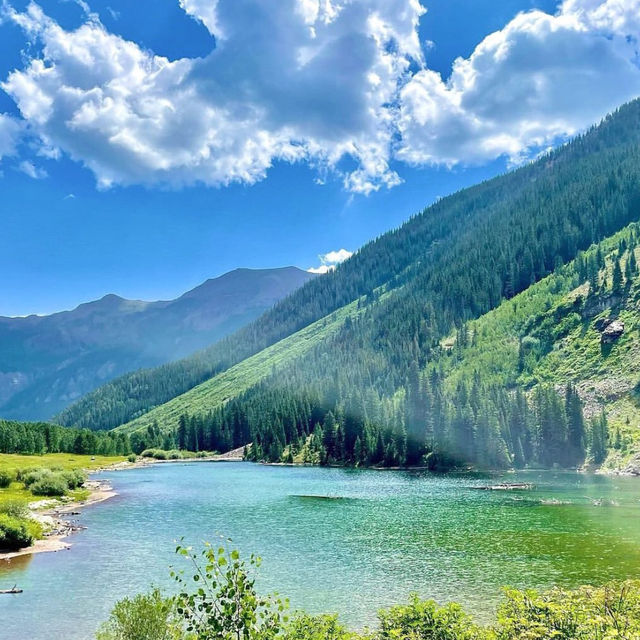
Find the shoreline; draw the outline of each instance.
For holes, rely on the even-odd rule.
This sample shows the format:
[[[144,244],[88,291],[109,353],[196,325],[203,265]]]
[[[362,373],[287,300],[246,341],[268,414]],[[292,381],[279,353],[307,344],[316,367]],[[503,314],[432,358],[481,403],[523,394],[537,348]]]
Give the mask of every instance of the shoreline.
[[[90,491],[89,496],[84,500],[63,503],[55,499],[46,499],[29,503],[30,517],[41,523],[48,532],[44,534],[44,538],[35,541],[33,545],[14,551],[0,552],[0,561],[8,561],[17,557],[41,553],[69,550],[73,544],[64,540],[73,534],[85,529],[64,518],[70,515],[79,515],[79,510],[107,500],[117,495],[109,483],[101,480],[87,480],[83,487]]]
[[[227,453],[204,457],[169,459],[141,458],[135,462],[124,461],[91,471],[83,487],[91,492],[85,500],[78,501],[62,502],[57,499],[45,499],[29,503],[30,517],[41,523],[48,532],[44,534],[44,538],[35,541],[33,545],[14,551],[0,552],[0,561],[8,561],[14,558],[34,554],[70,550],[73,544],[65,540],[74,534],[86,528],[64,518],[70,515],[80,515],[80,510],[108,500],[118,495],[107,481],[90,478],[105,471],[122,471],[130,469],[143,468],[163,464],[198,462],[231,462],[244,461],[240,454],[241,448]],[[618,469],[600,469],[579,468],[565,471],[600,474],[610,476],[640,477],[637,472]],[[385,467],[373,466],[362,469],[381,471],[426,471],[429,467],[422,466],[400,467]],[[301,467],[318,465],[299,463],[274,463],[261,462],[257,463],[266,466]],[[485,471],[488,473],[511,473],[514,469]],[[467,473],[477,471],[472,469],[461,469],[456,472]],[[328,465],[329,468],[345,468],[345,465]],[[550,471],[547,469],[539,469],[539,471]],[[538,469],[531,469],[528,471],[538,471]]]
[[[242,461],[242,457],[237,455],[237,449],[223,454],[199,458],[160,460],[145,458],[132,462],[125,461],[90,471],[89,478],[82,486],[90,492],[86,499],[64,502],[54,498],[40,500],[29,503],[30,517],[42,524],[46,532],[43,538],[35,541],[31,546],[14,551],[0,551],[0,562],[23,556],[51,552],[70,550],[73,544],[65,540],[85,528],[65,519],[65,516],[78,515],[80,510],[108,500],[118,495],[113,489],[109,482],[91,477],[105,471],[121,471],[152,466],[163,463],[206,462],[226,462]]]

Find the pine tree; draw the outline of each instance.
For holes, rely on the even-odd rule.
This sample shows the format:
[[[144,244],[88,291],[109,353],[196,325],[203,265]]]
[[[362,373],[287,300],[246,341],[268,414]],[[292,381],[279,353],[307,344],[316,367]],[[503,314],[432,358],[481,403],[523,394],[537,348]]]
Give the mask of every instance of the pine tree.
[[[605,460],[607,452],[608,432],[608,428],[606,416],[603,410],[600,416],[592,418],[590,426],[591,435],[590,440],[590,456],[595,464],[600,464]]]
[[[612,289],[613,293],[620,293],[623,287],[623,275],[619,259],[614,260],[614,265],[612,279]]]

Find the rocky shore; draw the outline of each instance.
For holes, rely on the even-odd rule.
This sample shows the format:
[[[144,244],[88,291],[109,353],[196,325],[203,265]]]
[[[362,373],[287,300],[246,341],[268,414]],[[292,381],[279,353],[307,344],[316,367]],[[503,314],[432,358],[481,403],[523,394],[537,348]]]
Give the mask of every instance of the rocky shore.
[[[80,501],[63,502],[56,499],[46,499],[29,503],[30,514],[33,519],[41,523],[45,531],[43,539],[35,541],[34,545],[15,551],[0,553],[0,560],[6,560],[25,555],[46,552],[53,552],[70,549],[71,544],[65,540],[74,533],[84,528],[68,518],[74,515],[79,515],[80,509],[109,499],[117,495],[106,481],[89,480],[82,486],[90,492],[87,499]]]

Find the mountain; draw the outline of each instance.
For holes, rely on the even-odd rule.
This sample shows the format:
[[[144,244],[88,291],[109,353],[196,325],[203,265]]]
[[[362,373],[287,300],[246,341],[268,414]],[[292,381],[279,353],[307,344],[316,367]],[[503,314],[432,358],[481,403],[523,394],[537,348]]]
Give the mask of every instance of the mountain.
[[[254,319],[314,276],[295,267],[259,270],[238,269],[205,282],[174,300],[151,302],[128,300],[112,294],[95,301],[79,305],[76,309],[50,315],[19,318],[0,317],[0,413],[7,418],[28,419],[44,419],[50,417],[78,398],[107,381],[126,372],[175,360],[214,342]]]
[[[435,465],[450,457],[490,466],[508,466],[516,463],[573,466],[595,451],[607,427],[601,417],[585,412],[579,389],[541,385],[534,395],[494,381],[481,370],[474,371],[452,390],[448,385],[445,362],[451,356],[445,340],[461,328],[517,296],[640,217],[640,101],[633,101],[582,136],[522,168],[440,200],[400,227],[371,242],[331,273],[315,279],[249,325],[188,360],[115,380],[68,409],[61,417],[65,424],[109,428],[119,425],[139,438],[139,445],[154,444],[159,432],[173,434],[179,445],[223,448],[255,442],[251,455],[273,460],[288,454],[342,461],[396,464],[420,462],[427,455]]]

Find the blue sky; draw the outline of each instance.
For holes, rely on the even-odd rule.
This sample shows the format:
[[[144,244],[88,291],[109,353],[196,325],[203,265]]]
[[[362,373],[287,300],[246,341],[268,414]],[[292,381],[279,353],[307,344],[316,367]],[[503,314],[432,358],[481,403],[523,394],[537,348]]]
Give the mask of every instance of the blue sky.
[[[14,0],[3,5],[0,32],[0,316],[53,312],[113,292],[130,298],[171,298],[205,280],[237,267],[320,266],[320,256],[339,249],[354,250],[442,196],[506,170],[589,126],[617,105],[640,94],[638,59],[640,0],[500,0],[301,0],[106,0],[83,2],[44,0],[37,4]]]

